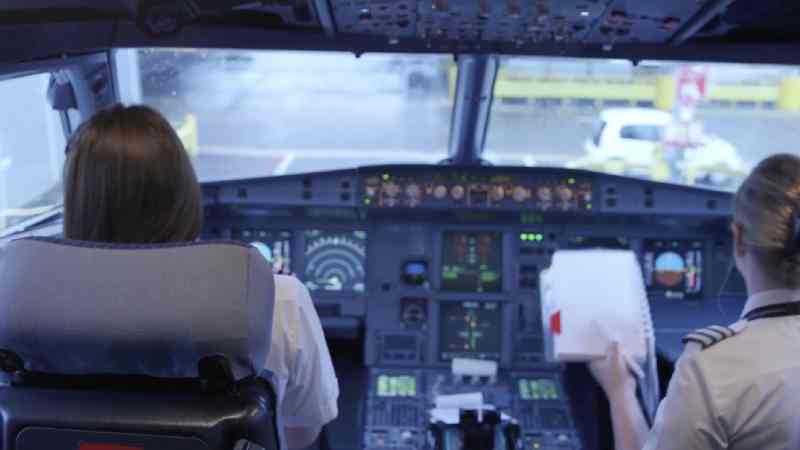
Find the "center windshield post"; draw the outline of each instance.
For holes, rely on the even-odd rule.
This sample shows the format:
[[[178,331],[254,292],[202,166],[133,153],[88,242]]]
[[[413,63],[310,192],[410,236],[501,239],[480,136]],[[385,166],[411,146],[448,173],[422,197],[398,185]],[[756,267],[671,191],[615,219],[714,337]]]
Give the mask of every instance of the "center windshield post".
[[[491,55],[468,55],[459,57],[458,64],[458,78],[456,82],[455,103],[452,115],[448,162],[457,165],[468,165],[479,164],[483,162],[481,156],[484,147],[493,97],[494,85],[497,76],[499,64],[497,56]]]

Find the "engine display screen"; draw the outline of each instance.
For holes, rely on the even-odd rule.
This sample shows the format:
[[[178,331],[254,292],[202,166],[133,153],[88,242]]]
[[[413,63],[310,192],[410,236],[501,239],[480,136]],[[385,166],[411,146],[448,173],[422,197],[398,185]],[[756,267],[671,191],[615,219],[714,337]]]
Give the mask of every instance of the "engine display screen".
[[[440,359],[446,361],[461,357],[481,359],[500,360],[502,337],[501,339],[502,317],[500,304],[495,302],[480,302],[476,301],[454,302],[440,302],[439,311],[440,316],[439,337]]]
[[[702,296],[704,286],[703,277],[703,242],[699,241],[679,240],[648,240],[644,242],[642,257],[643,268],[646,286],[651,293],[663,293],[667,298],[688,299],[694,299]]]
[[[258,230],[242,230],[233,235],[233,239],[243,240],[248,242],[260,252],[272,265],[273,271],[277,273],[290,273],[292,260],[291,253],[291,247],[292,235],[290,231]]]
[[[304,282],[310,291],[350,292],[361,293],[365,292],[365,279],[366,245],[367,235],[365,231],[349,231],[307,230],[305,234],[305,268],[303,272]]]
[[[540,378],[536,379],[518,379],[518,392],[520,400],[559,400],[559,395],[557,385],[554,380],[547,378]]]
[[[377,378],[377,395],[380,397],[412,397],[417,396],[416,377],[408,375],[379,375]]]
[[[443,237],[441,289],[445,291],[464,292],[500,292],[502,288],[502,234],[498,232],[480,232],[444,232]]]

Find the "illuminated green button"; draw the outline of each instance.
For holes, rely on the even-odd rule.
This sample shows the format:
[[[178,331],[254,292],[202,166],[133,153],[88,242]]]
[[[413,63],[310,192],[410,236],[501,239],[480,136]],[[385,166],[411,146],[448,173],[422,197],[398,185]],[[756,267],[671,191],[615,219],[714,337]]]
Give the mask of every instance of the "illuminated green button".
[[[497,280],[498,279],[498,275],[494,272],[484,272],[482,273],[481,274],[481,280],[484,282],[493,282]]]
[[[380,375],[378,378],[378,396],[379,396],[383,397],[388,395],[389,386],[388,385],[388,377],[384,375]]]

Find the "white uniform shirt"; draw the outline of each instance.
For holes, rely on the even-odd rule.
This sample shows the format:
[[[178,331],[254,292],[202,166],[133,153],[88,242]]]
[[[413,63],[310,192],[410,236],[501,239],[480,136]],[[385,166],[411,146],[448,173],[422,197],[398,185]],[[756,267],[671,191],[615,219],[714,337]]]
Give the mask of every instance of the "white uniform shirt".
[[[266,363],[266,369],[273,373],[272,381],[276,391],[278,403],[278,411],[282,418],[284,426],[294,428],[322,426],[338,416],[337,402],[339,394],[339,386],[320,322],[307,288],[293,276],[275,275],[275,301],[271,348]]]
[[[735,323],[731,328],[737,329],[738,333],[701,351],[699,344],[689,343],[679,360],[665,398],[659,408],[654,426],[645,445],[646,450],[704,450],[723,449],[746,450],[800,449],[800,316],[788,316]],[[742,317],[754,308],[800,300],[800,291],[774,290],[755,294],[747,300]]]

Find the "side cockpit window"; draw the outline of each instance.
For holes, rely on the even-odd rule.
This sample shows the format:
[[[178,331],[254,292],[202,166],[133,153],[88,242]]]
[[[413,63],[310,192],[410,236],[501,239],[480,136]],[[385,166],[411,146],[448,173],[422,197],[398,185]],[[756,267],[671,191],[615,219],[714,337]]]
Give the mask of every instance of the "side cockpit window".
[[[48,91],[52,92],[52,78],[50,72],[0,79],[0,130],[0,232],[62,203],[61,171],[64,160],[65,126],[61,113],[54,110],[48,98]]]

